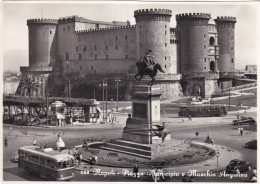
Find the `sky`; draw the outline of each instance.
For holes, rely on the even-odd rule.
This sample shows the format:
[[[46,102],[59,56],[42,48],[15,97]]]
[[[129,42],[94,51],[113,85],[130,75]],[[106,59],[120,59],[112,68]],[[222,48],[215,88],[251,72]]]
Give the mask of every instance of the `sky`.
[[[244,69],[246,65],[257,65],[259,46],[256,40],[260,40],[258,35],[259,29],[259,14],[257,10],[258,3],[255,2],[237,3],[188,3],[180,2],[176,3],[164,2],[139,2],[135,1],[129,2],[75,2],[77,1],[71,2],[66,1],[60,2],[20,2],[14,1],[16,2],[3,2],[3,61],[4,71],[10,70],[15,71],[19,71],[19,66],[28,66],[29,62],[28,53],[28,29],[26,23],[27,19],[38,18],[49,18],[56,19],[63,17],[74,15],[77,15],[88,19],[102,21],[124,21],[129,20],[133,26],[135,24],[134,11],[139,9],[162,8],[172,10],[171,27],[176,27],[175,15],[181,13],[210,13],[213,19],[219,16],[233,16],[237,18],[237,22],[235,28],[235,69]]]

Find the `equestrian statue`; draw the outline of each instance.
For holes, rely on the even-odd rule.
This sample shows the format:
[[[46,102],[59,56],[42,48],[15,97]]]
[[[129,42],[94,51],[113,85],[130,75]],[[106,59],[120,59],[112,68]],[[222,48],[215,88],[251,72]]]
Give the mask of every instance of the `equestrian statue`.
[[[149,53],[153,51],[150,49],[148,49],[145,56],[140,58],[141,59],[137,61],[136,65],[138,69],[138,73],[135,75],[135,79],[138,80],[138,83],[139,84],[144,75],[149,75],[152,80],[150,81],[149,85],[152,85],[155,80],[155,76],[157,75],[158,70],[163,73],[165,73],[163,69],[162,68],[159,63],[155,63],[153,60],[153,57]],[[137,79],[137,76],[140,76],[139,79]]]

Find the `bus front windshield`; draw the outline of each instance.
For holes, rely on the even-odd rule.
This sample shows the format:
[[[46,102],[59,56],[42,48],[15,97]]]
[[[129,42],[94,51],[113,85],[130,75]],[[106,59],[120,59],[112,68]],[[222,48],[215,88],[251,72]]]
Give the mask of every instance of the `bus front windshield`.
[[[57,168],[60,169],[64,168],[73,167],[74,165],[74,164],[73,160],[64,160],[66,161],[57,162]]]

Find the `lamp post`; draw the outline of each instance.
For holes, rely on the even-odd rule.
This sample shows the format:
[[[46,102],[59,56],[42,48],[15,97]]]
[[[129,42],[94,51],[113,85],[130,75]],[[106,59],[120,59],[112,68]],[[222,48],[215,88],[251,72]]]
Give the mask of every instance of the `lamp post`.
[[[218,165],[218,159],[220,155],[219,151],[217,150],[216,156],[217,158],[217,167]]]
[[[105,86],[106,88],[106,116],[107,114],[107,79],[105,79],[107,78],[103,79],[102,83],[103,84],[98,85],[101,86],[102,85],[103,95],[103,121],[105,118]]]
[[[118,99],[119,93],[118,95],[119,89],[119,82],[122,81],[118,78],[120,77],[116,77],[115,81],[117,82],[117,101],[116,110],[118,113]]]

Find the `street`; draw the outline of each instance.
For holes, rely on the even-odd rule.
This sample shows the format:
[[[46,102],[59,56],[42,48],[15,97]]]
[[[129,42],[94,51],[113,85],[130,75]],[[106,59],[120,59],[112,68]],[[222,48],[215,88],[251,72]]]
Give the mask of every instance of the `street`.
[[[63,133],[63,139],[67,147],[82,144],[84,139],[91,138],[98,138],[106,140],[116,138],[120,138],[125,122],[122,121],[118,124],[113,125],[109,124],[99,125],[100,126],[92,125],[69,127],[70,126],[64,127],[46,128],[40,127],[20,127],[8,125],[4,125],[4,137],[8,136],[8,147],[4,147],[3,178],[6,181],[37,181],[41,180],[39,177],[30,175],[29,176],[18,170],[17,163],[10,162],[15,157],[15,153],[19,147],[32,144],[34,138],[37,139],[38,143],[44,143],[49,145],[47,146],[54,146],[57,139],[57,133],[60,129]],[[188,121],[186,117],[183,123],[181,118],[171,118],[163,117],[162,121],[165,120],[167,129],[171,132],[172,139],[187,140],[192,140],[204,142],[207,134],[214,139],[215,143],[221,145],[234,149],[241,153],[244,160],[248,161],[252,164],[252,168],[256,166],[257,150],[249,149],[243,147],[246,142],[252,139],[256,139],[256,132],[249,131],[245,131],[243,136],[237,135],[237,126],[232,125],[232,120],[235,119],[235,114],[230,113],[225,117],[199,118],[193,118],[192,121]],[[119,176],[102,176],[86,175],[78,173],[73,181],[150,181],[150,176],[144,176],[137,179],[131,177]],[[218,182],[225,181],[231,182],[236,181],[247,181],[249,178],[235,178],[231,179],[227,177],[196,177],[194,181],[202,181],[207,182],[214,181]],[[166,181],[181,181],[182,177],[178,177],[166,178]],[[249,114],[256,115],[256,108],[251,108]],[[195,132],[199,132],[199,134],[196,138]],[[127,117],[127,114],[119,116],[123,116]],[[219,158],[221,160],[221,154]]]

